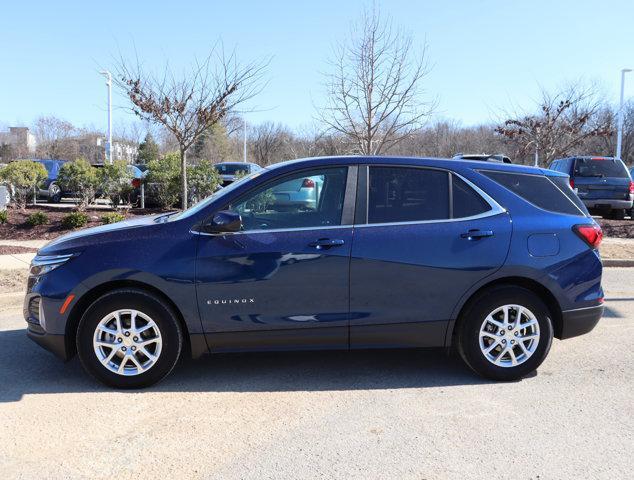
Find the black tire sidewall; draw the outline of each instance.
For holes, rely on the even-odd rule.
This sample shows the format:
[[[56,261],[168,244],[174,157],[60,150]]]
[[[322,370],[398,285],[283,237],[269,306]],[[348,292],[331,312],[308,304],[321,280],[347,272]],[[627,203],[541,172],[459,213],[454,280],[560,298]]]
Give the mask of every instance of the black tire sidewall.
[[[61,202],[62,194],[61,188],[56,184],[52,184],[49,188],[49,200],[53,203],[57,203]],[[56,191],[58,193],[53,193]]]
[[[475,371],[484,377],[496,380],[510,381],[519,379],[531,373],[539,367],[549,352],[553,337],[553,329],[550,311],[543,301],[532,291],[519,287],[508,286],[496,288],[477,298],[468,309],[461,320],[458,342],[460,354],[468,365]],[[499,307],[508,304],[516,304],[527,308],[535,315],[539,325],[540,333],[540,339],[537,349],[527,361],[515,367],[500,367],[493,364],[486,359],[479,346],[479,334],[482,323],[487,315]]]
[[[104,295],[91,304],[82,317],[79,326],[76,339],[78,356],[85,369],[98,380],[112,387],[123,389],[143,388],[158,382],[171,372],[179,359],[182,348],[182,334],[179,322],[169,306],[156,296],[143,291],[131,289],[119,289]],[[162,339],[161,353],[155,365],[145,372],[135,376],[122,376],[111,371],[101,364],[93,349],[93,338],[95,330],[100,321],[108,314],[117,310],[130,308],[140,311],[152,318],[159,328]]]

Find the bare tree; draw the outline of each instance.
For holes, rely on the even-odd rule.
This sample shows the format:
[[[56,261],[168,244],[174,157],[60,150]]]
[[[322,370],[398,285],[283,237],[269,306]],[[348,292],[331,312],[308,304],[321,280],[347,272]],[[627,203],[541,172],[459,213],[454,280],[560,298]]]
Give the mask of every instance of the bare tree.
[[[542,90],[539,110],[536,114],[522,115],[516,115],[494,129],[496,133],[505,137],[517,145],[519,155],[526,155],[534,151],[534,165],[547,165],[555,158],[567,155],[575,148],[583,144],[587,139],[597,136],[609,136],[612,130],[610,120],[601,114],[602,103],[598,98],[594,88],[574,84],[554,95]]]
[[[283,160],[290,159],[291,155],[287,148],[289,144],[293,139],[293,134],[281,125],[270,122],[265,122],[261,124],[251,127],[249,134],[249,149],[252,157],[260,166],[266,166]]]
[[[330,62],[334,72],[325,76],[328,100],[326,106],[319,111],[318,116],[328,130],[344,136],[351,144],[352,150],[364,155],[376,155],[407,137],[422,126],[433,111],[436,103],[421,101],[422,83],[429,72],[425,44],[420,52],[415,51],[411,36],[392,26],[390,19],[383,20],[374,5],[370,11],[365,10],[359,23],[353,26],[350,39],[335,48],[335,59]]]
[[[37,155],[42,158],[62,159],[73,160],[79,156],[79,146],[76,137],[80,131],[71,123],[53,116],[45,116],[37,119],[34,124],[34,130],[37,141]]]
[[[182,208],[187,209],[187,151],[204,131],[220,121],[238,105],[255,96],[261,89],[260,83],[266,63],[239,64],[234,51],[228,57],[221,48],[214,47],[206,58],[201,62],[196,61],[189,72],[178,79],[167,64],[161,76],[156,76],[144,70],[138,61],[133,65],[122,58],[117,63],[115,84],[129,99],[132,104],[132,111],[142,119],[165,127],[177,142],[181,164],[181,184]]]

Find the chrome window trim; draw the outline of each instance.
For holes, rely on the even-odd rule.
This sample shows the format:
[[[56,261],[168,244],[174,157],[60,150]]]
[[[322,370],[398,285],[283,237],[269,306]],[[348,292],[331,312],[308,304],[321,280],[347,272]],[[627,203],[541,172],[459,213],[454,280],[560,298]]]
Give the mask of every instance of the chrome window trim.
[[[291,228],[281,229],[268,229],[248,230],[236,232],[206,233],[194,230],[190,230],[190,233],[205,236],[214,236],[237,235],[251,234],[272,233],[295,232],[307,231],[340,229],[345,228],[351,228],[355,225],[347,224],[349,225],[337,225],[327,226],[307,227]]]
[[[375,166],[390,166],[409,168],[430,169],[444,171],[451,175],[455,175],[462,180],[469,186],[487,202],[492,209],[481,214],[465,217],[430,220],[422,220],[402,222],[397,222],[352,224],[327,226],[292,228],[282,229],[264,229],[233,232],[211,233],[202,232],[194,230],[190,230],[191,233],[203,236],[219,236],[270,233],[277,233],[327,230],[343,228],[360,228],[428,224],[470,221],[499,215],[507,212],[507,210],[497,203],[493,198],[472,182],[463,176],[452,170],[435,167],[430,167],[410,165],[366,165],[366,167]],[[369,196],[369,180],[368,187],[365,194]],[[368,211],[366,207],[366,220]]]
[[[498,211],[489,211],[476,215],[468,217],[464,217],[448,219],[428,220],[415,221],[382,223],[364,224],[354,225],[354,228],[383,227],[390,226],[399,226],[410,225],[427,224],[448,223],[452,223],[466,221],[470,221],[494,216],[506,213],[505,209]]]

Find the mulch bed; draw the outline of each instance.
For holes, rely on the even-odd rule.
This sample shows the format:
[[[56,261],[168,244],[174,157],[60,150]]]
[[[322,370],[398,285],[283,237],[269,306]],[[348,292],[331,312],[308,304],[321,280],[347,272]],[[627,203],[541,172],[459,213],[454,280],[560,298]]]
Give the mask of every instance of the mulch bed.
[[[53,239],[72,230],[62,228],[61,221],[64,216],[73,211],[72,209],[66,209],[46,207],[36,207],[30,206],[24,211],[12,208],[8,209],[8,222],[4,224],[0,224],[0,239],[23,240],[42,240]],[[101,217],[112,210],[97,210],[89,209],[85,212],[89,217],[89,222],[84,228],[102,225]],[[131,209],[127,210],[118,210],[128,218],[164,212],[161,209]],[[46,214],[49,220],[47,224],[35,226],[31,226],[26,223],[27,217],[36,212],[42,212]],[[25,253],[23,252],[12,252],[15,253]]]
[[[634,238],[634,220],[627,219],[623,220],[611,220],[600,218],[595,220],[600,224],[605,237],[620,238]]]

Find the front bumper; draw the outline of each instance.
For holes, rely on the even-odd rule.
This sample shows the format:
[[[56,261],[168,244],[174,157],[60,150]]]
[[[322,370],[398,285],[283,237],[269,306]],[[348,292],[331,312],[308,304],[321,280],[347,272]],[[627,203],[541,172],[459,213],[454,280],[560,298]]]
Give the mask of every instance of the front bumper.
[[[67,351],[65,335],[61,335],[49,334],[39,327],[29,324],[27,331],[27,336],[40,346],[49,351],[59,358],[65,361],[69,360],[70,357]]]
[[[560,339],[567,339],[588,333],[595,327],[602,316],[604,309],[604,305],[599,305],[597,306],[565,311],[562,312],[562,329]]]

